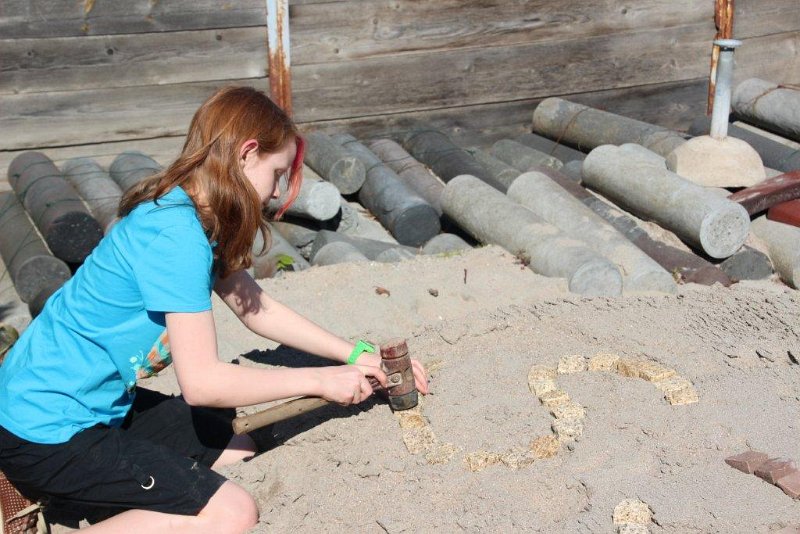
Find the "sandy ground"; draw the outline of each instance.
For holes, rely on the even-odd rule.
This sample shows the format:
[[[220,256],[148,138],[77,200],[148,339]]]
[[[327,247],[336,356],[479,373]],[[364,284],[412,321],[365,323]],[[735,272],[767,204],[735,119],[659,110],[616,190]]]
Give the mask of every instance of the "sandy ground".
[[[344,337],[378,340],[405,337],[414,356],[433,366],[432,390],[420,411],[438,443],[453,445],[450,461],[408,451],[399,418],[382,401],[351,408],[332,407],[276,425],[274,431],[280,445],[249,462],[226,469],[226,474],[255,493],[261,507],[260,532],[376,532],[469,531],[613,532],[612,511],[624,499],[640,499],[653,511],[650,532],[766,532],[800,522],[800,506],[776,487],[726,466],[724,457],[752,448],[800,460],[797,430],[800,420],[800,365],[793,364],[788,352],[800,357],[800,294],[774,282],[740,284],[729,289],[685,285],[677,296],[651,295],[587,299],[566,293],[563,282],[536,276],[498,248],[488,247],[455,257],[421,259],[397,265],[349,265],[318,268],[262,283],[269,293]],[[694,404],[671,406],[657,388],[646,380],[590,371],[558,375],[558,384],[586,410],[583,433],[575,442],[564,443],[554,456],[516,469],[501,462],[473,472],[464,458],[481,451],[499,453],[527,447],[534,438],[551,435],[553,418],[529,389],[527,375],[533,364],[555,367],[564,355],[595,356],[598,352],[657,362],[693,382],[700,401]],[[233,316],[220,306],[217,315],[221,353],[246,365],[306,365],[320,362],[246,334]],[[376,294],[376,287],[388,289],[389,296]],[[169,384],[169,375],[156,379]]]
[[[317,268],[262,282],[270,294],[344,337],[378,340],[405,337],[414,356],[431,366],[431,391],[414,418],[393,414],[383,401],[368,401],[358,407],[329,407],[277,424],[273,429],[278,445],[248,462],[226,468],[223,473],[252,491],[261,506],[261,520],[255,532],[616,532],[612,517],[615,507],[626,499],[638,499],[653,518],[642,527],[629,526],[627,532],[769,532],[800,523],[800,505],[776,487],[726,466],[724,457],[752,448],[800,460],[800,366],[791,361],[800,357],[800,294],[774,281],[738,284],[730,288],[683,285],[678,295],[645,295],[616,298],[583,298],[566,292],[564,281],[540,277],[516,263],[514,258],[496,247],[487,247],[445,258],[424,257],[401,264],[354,264]],[[592,357],[609,353],[633,362],[655,362],[690,381],[700,401],[685,405],[671,405],[657,384],[607,371],[583,371],[555,375],[554,383],[586,411],[581,436],[557,444],[549,458],[529,456],[531,440],[552,444],[556,420],[529,389],[528,372],[534,364],[554,371],[564,356]],[[215,303],[221,357],[248,365],[319,365],[319,360],[267,342],[248,333],[222,304]],[[149,381],[160,390],[176,391],[174,376],[168,371]]]

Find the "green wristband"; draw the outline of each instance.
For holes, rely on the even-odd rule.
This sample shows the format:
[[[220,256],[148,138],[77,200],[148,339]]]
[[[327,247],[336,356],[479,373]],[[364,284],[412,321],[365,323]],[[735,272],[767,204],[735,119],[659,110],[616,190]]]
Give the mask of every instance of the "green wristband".
[[[351,365],[354,364],[360,355],[365,352],[370,353],[375,353],[375,347],[371,344],[367,342],[362,340],[358,340],[356,344],[351,353],[346,361],[346,363]]]

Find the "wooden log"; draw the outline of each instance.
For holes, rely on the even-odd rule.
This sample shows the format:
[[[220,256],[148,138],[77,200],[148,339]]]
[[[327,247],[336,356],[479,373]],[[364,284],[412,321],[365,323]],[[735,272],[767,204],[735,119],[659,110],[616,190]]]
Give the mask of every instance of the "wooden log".
[[[331,265],[341,263],[365,262],[370,260],[365,256],[355,247],[349,243],[341,241],[337,241],[327,244],[319,249],[312,259],[312,264],[316,266],[319,265]]]
[[[253,255],[252,276],[257,279],[274,277],[279,271],[299,271],[307,269],[310,265],[297,249],[290,244],[283,236],[270,225],[271,247],[262,253],[261,252],[264,243],[262,234],[258,231],[253,244]]]
[[[755,219],[752,224],[753,233],[767,245],[770,258],[783,281],[795,289],[800,288],[800,250],[797,245],[800,241],[800,228],[778,222],[768,220],[764,215]]]
[[[582,161],[586,158],[584,153],[542,136],[532,133],[526,133],[518,136],[514,139],[519,143],[554,157],[566,164],[571,161]]]
[[[539,171],[547,175],[567,191],[608,222],[634,244],[675,277],[684,282],[708,285],[719,283],[726,287],[732,285],[732,280],[721,270],[706,260],[694,254],[675,248],[653,239],[628,215],[600,199],[561,172],[549,168],[539,167]]]
[[[299,192],[295,200],[285,214],[320,221],[326,221],[336,216],[340,209],[340,191],[332,184],[323,180],[310,168],[304,166],[303,179]],[[282,195],[277,199],[271,199],[268,205],[270,210],[276,211],[287,201],[287,191],[285,185],[281,189]]]
[[[768,255],[745,244],[737,253],[723,261],[717,266],[734,281],[749,280],[761,280],[769,278],[774,272],[772,263]]]
[[[440,179],[433,174],[421,163],[412,157],[404,148],[394,141],[389,139],[378,139],[368,145],[371,151],[375,153],[387,166],[396,172],[399,177],[403,181],[423,198],[441,215],[440,197],[444,185]]]
[[[644,219],[653,220],[712,257],[721,259],[733,255],[743,244],[749,232],[749,217],[745,209],[733,202],[686,180],[647,158],[611,145],[595,148],[585,159],[582,169],[583,182],[625,209]]]
[[[406,184],[370,150],[349,134],[335,134],[331,139],[353,153],[364,165],[367,170],[366,178],[358,194],[359,201],[377,217],[401,245],[419,246],[441,231],[439,215],[431,205]]]
[[[313,260],[318,252],[325,246],[334,242],[344,242],[349,244],[370,260],[378,261],[379,256],[389,250],[399,249],[416,255],[417,250],[413,248],[371,239],[361,238],[327,230],[320,230],[316,236],[311,251],[310,256]]]
[[[800,198],[800,169],[768,179],[752,187],[743,189],[732,194],[728,198],[744,207],[751,216],[768,209],[777,204]]]
[[[446,233],[442,233],[429,240],[422,248],[422,253],[427,255],[448,254],[471,249],[473,247],[459,236],[454,234]]]
[[[497,183],[501,184],[503,188],[501,191],[506,192],[513,182],[523,172],[489,153],[477,148],[469,148],[469,153],[493,175]]]
[[[122,191],[117,183],[111,179],[110,175],[91,158],[73,158],[64,163],[61,168],[66,180],[73,185],[89,207],[92,213],[101,225],[107,234],[117,219],[117,215]]]
[[[278,232],[294,247],[295,247],[307,261],[310,257],[311,249],[317,233],[319,229],[308,224],[308,221],[288,218],[278,221],[274,221],[269,224]]]
[[[558,98],[547,98],[538,105],[533,114],[533,130],[538,133],[567,144],[582,151],[588,151],[602,145],[621,145],[627,143],[639,144],[665,157],[677,147],[685,142],[683,136],[668,129],[574,103]]]
[[[114,159],[109,168],[109,173],[111,177],[119,186],[124,193],[132,187],[144,179],[162,171],[162,166],[152,158],[138,151],[129,151],[121,154]]]
[[[800,141],[800,90],[794,87],[782,85],[756,78],[752,78],[742,81],[733,91],[732,106],[737,116],[768,130],[796,141]]]
[[[514,167],[523,172],[527,171],[534,167],[543,166],[548,166],[557,170],[563,167],[563,162],[552,156],[538,150],[509,139],[505,139],[495,142],[491,149],[491,154],[495,157]]]
[[[403,141],[404,147],[417,159],[431,168],[436,175],[446,183],[457,176],[465,174],[477,177],[498,190],[503,191],[503,184],[499,183],[490,172],[466,151],[452,142],[448,136],[440,131],[423,126],[418,126],[407,133]]]
[[[477,239],[485,243],[498,244],[527,263],[532,270],[546,276],[566,278],[570,291],[581,294],[611,296],[620,295],[622,288],[622,278],[618,269],[605,258],[590,249],[580,241],[566,237],[555,227],[543,221],[529,210],[511,200],[506,196],[474,176],[462,175],[451,180],[445,187],[442,198],[444,213]]]
[[[545,174],[537,171],[522,173],[509,188],[508,196],[569,236],[582,241],[615,264],[623,275],[623,290],[628,291],[651,291],[674,293],[677,289],[673,276],[649,257],[598,215]]]
[[[366,178],[366,169],[363,163],[354,155],[340,145],[336,143],[326,134],[315,131],[306,134],[307,147],[305,156],[307,164],[323,178],[336,186],[342,194],[349,194],[356,193],[362,186]]]
[[[55,283],[60,287],[71,275],[69,267],[62,261],[51,254],[16,196],[13,192],[0,193],[0,229],[0,254],[20,299],[24,302],[29,302],[41,293],[43,289]]]
[[[102,228],[85,207],[76,191],[63,177],[61,173],[46,155],[36,152],[26,152],[14,159],[8,169],[9,182],[39,230],[53,255],[69,263],[80,263],[88,256],[103,236]]]

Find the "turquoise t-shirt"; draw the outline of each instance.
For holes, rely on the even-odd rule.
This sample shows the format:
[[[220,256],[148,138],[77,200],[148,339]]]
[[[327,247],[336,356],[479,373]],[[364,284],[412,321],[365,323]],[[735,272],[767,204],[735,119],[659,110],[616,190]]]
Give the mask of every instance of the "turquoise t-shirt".
[[[29,441],[50,444],[65,442],[80,430],[100,424],[119,427],[131,407],[137,378],[147,375],[149,353],[165,330],[164,312],[199,312],[211,309],[213,251],[191,200],[182,188],[175,187],[156,202],[143,203],[115,224],[71,279],[49,299],[40,315],[30,324],[0,366],[0,426]]]

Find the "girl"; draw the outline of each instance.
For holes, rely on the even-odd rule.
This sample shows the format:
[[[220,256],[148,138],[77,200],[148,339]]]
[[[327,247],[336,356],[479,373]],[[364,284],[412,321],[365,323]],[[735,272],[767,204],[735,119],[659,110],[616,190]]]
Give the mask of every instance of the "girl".
[[[335,336],[267,296],[246,272],[256,231],[266,232],[261,209],[270,199],[279,197],[279,177],[288,173],[288,201],[278,213],[279,217],[298,194],[304,143],[290,119],[263,94],[247,87],[221,89],[202,105],[193,118],[181,155],[168,169],[127,191],[120,204],[120,220],[75,274],[49,301],[12,349],[0,370],[0,469],[23,493],[39,498],[54,508],[101,510],[103,519],[86,530],[93,532],[242,532],[254,526],[259,518],[255,501],[247,492],[212,469],[255,455],[255,443],[247,436],[232,436],[233,408],[302,395],[318,396],[345,405],[360,402],[373,394],[367,376],[386,384],[378,355]],[[351,366],[273,370],[243,367],[219,361],[210,295],[213,289],[250,330],[266,338]],[[136,387],[136,381],[167,364],[170,354],[183,398],[172,398]],[[422,365],[414,361],[414,374],[418,391],[427,394],[427,381]]]

